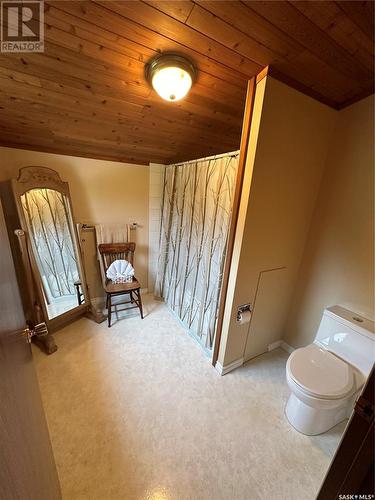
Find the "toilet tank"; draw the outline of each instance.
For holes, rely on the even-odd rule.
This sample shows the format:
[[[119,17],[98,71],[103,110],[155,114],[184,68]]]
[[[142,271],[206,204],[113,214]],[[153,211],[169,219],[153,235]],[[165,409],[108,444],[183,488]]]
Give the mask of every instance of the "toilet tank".
[[[315,338],[314,343],[320,345],[325,349],[333,353],[361,371],[367,378],[375,361],[375,323],[372,321],[348,310],[336,305],[328,308],[324,310],[323,316]]]

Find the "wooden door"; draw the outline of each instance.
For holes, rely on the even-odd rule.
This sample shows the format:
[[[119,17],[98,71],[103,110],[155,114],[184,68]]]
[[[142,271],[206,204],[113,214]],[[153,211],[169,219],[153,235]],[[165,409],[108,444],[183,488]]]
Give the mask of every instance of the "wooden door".
[[[1,500],[61,500],[60,488],[37,380],[32,360],[31,348],[22,332],[26,326],[7,234],[2,207],[0,201],[0,288],[1,292],[0,305],[0,496]]]

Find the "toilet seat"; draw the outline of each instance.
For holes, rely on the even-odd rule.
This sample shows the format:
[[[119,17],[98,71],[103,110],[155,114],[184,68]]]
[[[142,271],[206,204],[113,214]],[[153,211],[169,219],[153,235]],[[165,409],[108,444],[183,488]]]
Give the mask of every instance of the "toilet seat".
[[[328,351],[315,344],[310,344],[309,346],[295,350],[290,356],[287,363],[287,370],[288,374],[295,384],[306,394],[319,399],[339,399],[343,398],[353,391],[354,379],[353,369],[350,365]]]

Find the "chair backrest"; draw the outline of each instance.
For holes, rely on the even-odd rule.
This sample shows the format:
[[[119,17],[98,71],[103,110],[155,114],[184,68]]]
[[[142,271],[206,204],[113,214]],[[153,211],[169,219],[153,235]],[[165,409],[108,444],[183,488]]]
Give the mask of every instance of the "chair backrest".
[[[112,262],[116,260],[126,260],[133,265],[134,255],[136,244],[133,242],[126,243],[103,243],[98,245],[98,249],[102,259],[103,268],[105,273]]]

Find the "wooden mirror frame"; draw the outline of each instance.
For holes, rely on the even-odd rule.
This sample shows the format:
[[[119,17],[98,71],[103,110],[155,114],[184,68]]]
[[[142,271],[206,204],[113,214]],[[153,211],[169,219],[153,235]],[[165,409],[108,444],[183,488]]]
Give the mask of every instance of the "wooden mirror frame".
[[[35,307],[43,312],[44,320],[47,325],[49,330],[53,331],[84,314],[92,315],[92,306],[88,290],[85,272],[72,204],[68,183],[63,181],[57,172],[47,167],[37,166],[24,166],[19,171],[19,175],[17,179],[12,179],[11,184],[22,229],[28,240],[28,247],[32,246],[28,228],[21,200],[22,195],[31,190],[36,189],[49,189],[57,191],[65,196],[68,201],[70,215],[71,233],[74,248],[77,258],[77,265],[80,277],[81,285],[85,298],[85,302],[53,318],[49,318],[44,296],[42,282],[34,251],[29,251],[29,259],[36,289],[36,298],[38,302]],[[29,293],[33,294],[33,290],[29,290]]]

